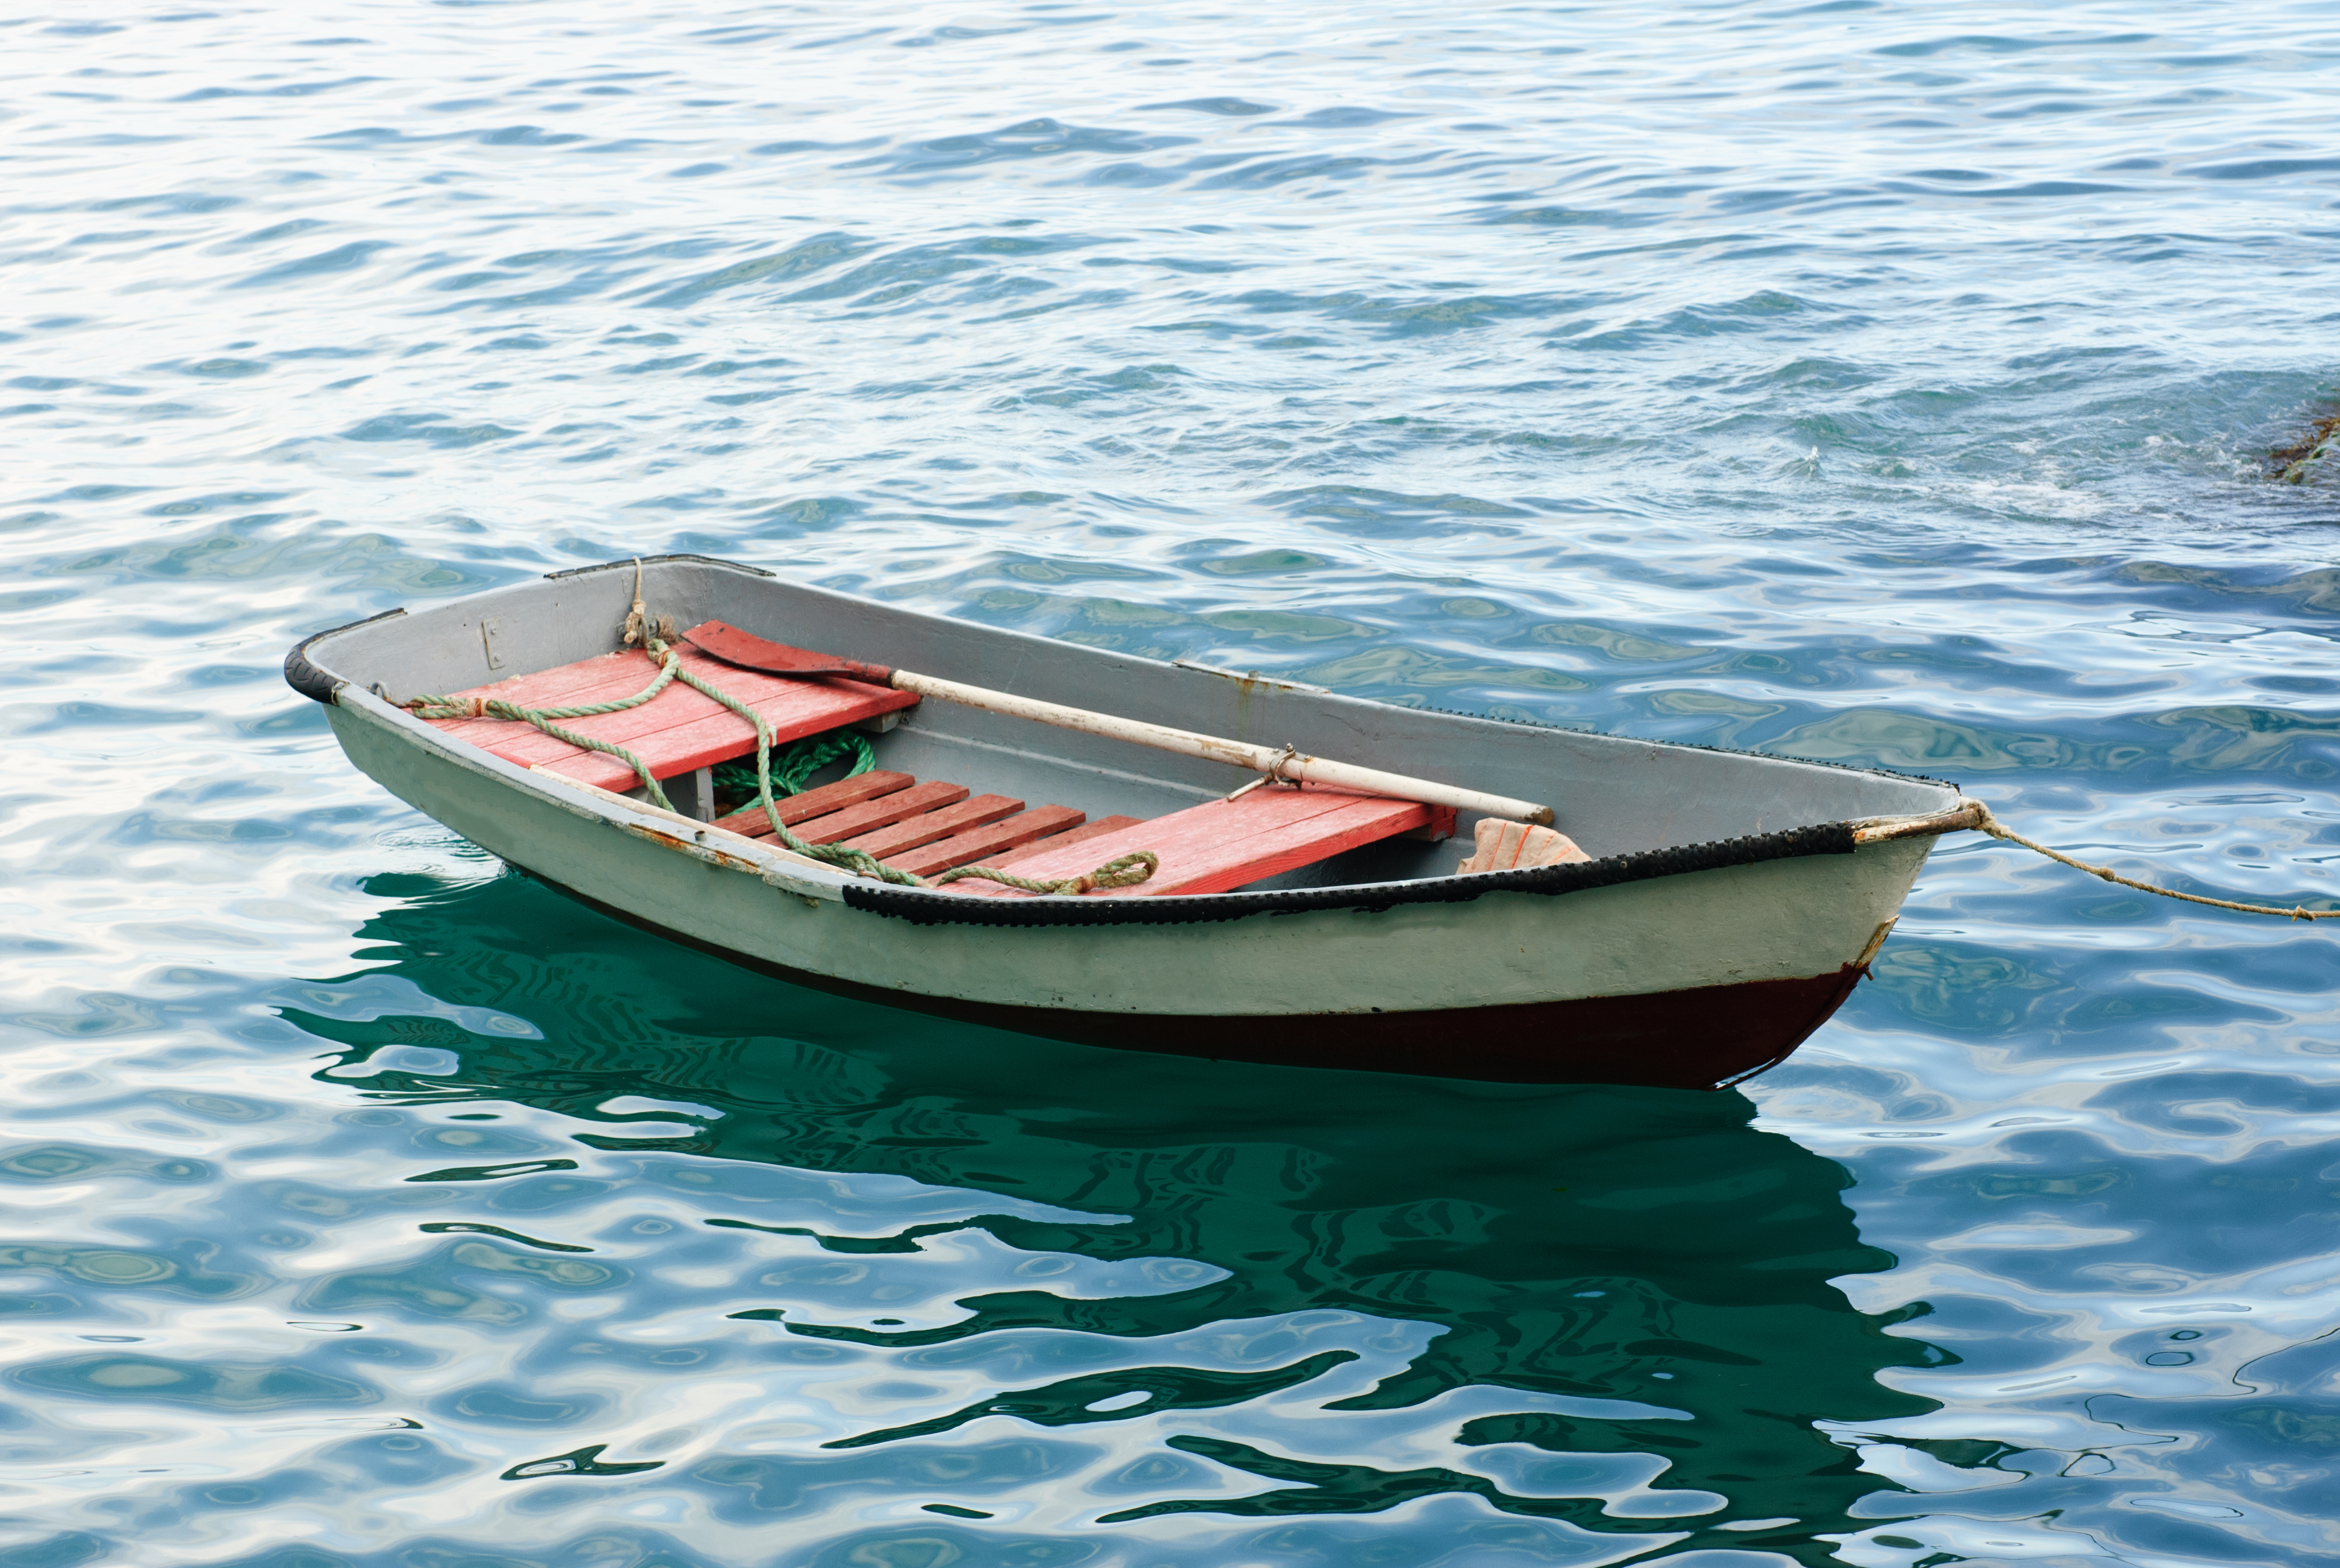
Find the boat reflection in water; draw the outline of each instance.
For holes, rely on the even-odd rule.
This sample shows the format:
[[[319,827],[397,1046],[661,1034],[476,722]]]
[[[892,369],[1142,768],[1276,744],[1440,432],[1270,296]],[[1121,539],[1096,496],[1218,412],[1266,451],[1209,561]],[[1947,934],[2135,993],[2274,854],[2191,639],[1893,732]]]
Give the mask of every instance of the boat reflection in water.
[[[1819,1563],[1856,1497],[1885,1488],[1811,1424],[1878,1421],[1927,1408],[1879,1374],[1945,1357],[1851,1308],[1829,1278],[1890,1265],[1856,1236],[1840,1166],[1750,1125],[1750,1105],[1735,1092],[1526,1087],[1252,1066],[1074,1047],[895,1013],[776,983],[649,939],[511,874],[460,889],[376,879],[372,892],[411,896],[367,927],[382,970],[315,987],[329,1002],[285,1016],[342,1049],[326,1075],[380,1103],[431,1103],[482,1161],[406,1176],[402,1202],[445,1205],[434,1251],[400,1272],[323,1280],[304,1305],[504,1368],[491,1394],[434,1404],[451,1487],[476,1488],[464,1533],[518,1509],[536,1539],[625,1537],[683,1561],[737,1562],[785,1533],[806,1563],[1078,1562],[1114,1541],[1160,1562],[1335,1560],[1370,1542],[1377,1562],[1427,1562],[1470,1542],[1494,1562],[1612,1562],[1666,1544],[1764,1550]],[[499,1424],[495,1411],[528,1404],[574,1415]]]

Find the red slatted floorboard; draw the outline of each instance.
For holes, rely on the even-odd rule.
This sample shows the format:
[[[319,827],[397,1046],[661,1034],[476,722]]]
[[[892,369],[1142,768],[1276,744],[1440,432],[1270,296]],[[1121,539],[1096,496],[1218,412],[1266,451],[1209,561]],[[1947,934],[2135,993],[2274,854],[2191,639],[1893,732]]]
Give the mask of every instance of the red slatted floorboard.
[[[1042,806],[965,832],[955,834],[900,855],[885,858],[887,865],[921,876],[928,876],[957,867],[979,862],[993,855],[1077,827],[1085,819],[1085,813],[1060,806]]]
[[[907,789],[917,781],[907,773],[876,770],[775,800],[782,822],[792,828],[808,819]],[[769,836],[772,831],[759,806],[753,806],[717,820],[714,827],[749,836]]]
[[[801,839],[820,845],[855,839],[907,820],[917,820],[967,799],[971,792],[966,786],[931,780],[900,792],[809,820],[796,831]]]
[[[1024,802],[999,795],[983,795],[887,829],[846,841],[848,848],[862,849],[882,861],[954,834],[1024,810]]]

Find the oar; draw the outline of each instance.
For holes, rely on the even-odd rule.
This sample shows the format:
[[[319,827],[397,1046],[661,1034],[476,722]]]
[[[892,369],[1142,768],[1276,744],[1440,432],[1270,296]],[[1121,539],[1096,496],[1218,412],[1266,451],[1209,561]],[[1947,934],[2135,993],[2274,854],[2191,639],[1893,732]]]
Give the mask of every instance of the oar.
[[[1240,767],[1283,781],[1314,783],[1549,826],[1554,818],[1548,806],[1296,753],[1290,748],[1278,749],[1217,738],[1022,697],[895,669],[832,657],[770,641],[718,621],[708,621],[683,634],[683,640],[725,663],[785,676],[812,678],[835,676],[887,686],[932,699]]]

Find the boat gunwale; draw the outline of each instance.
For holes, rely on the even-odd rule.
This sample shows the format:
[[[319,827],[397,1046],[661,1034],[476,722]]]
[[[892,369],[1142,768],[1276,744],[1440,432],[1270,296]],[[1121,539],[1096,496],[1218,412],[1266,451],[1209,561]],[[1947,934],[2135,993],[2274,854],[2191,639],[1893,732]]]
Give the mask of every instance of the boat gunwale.
[[[858,910],[927,924],[1026,927],[1215,923],[1264,913],[1378,912],[1404,905],[1466,903],[1502,892],[1552,896],[1788,858],[1855,853],[1860,819],[1844,819],[1566,863],[1512,870],[1315,888],[1103,898],[1066,896],[1016,898],[977,898],[876,883],[811,864],[787,867],[787,881],[814,883]],[[294,690],[322,703],[370,711],[411,740],[462,766],[482,766],[526,793],[550,798],[538,779],[491,753],[461,757],[441,732],[370,690],[371,702],[346,703],[342,690],[355,682],[309,659],[310,649],[326,639],[409,614],[403,606],[305,636],[284,657],[284,677]],[[1048,644],[1056,640],[791,581],[762,568],[691,553],[641,557],[641,566],[672,562],[712,566],[778,581],[788,589],[856,600],[896,614],[956,621],[996,635]],[[1651,748],[1712,752],[1919,783],[1958,794],[1955,786],[1924,776],[1736,748],[1629,738]],[[1472,722],[1496,722],[1565,734],[1603,734],[1532,719],[1397,705],[1327,691],[1333,698]],[[580,789],[556,803],[562,809],[626,828],[625,797],[595,799]],[[630,559],[542,573],[546,581],[632,568]],[[1125,659],[1175,668],[1171,662],[1125,653]]]
[[[1405,905],[1470,903],[1497,892],[1554,896],[1790,858],[1855,853],[1861,846],[1853,821],[1815,824],[1730,839],[1512,870],[1319,888],[1106,898],[1072,895],[994,899],[900,888],[859,878],[554,773],[527,769],[455,741],[368,691],[334,705],[369,716],[455,766],[499,776],[510,786],[562,809],[663,843],[682,853],[754,874],[781,891],[842,900],[849,908],[917,924],[1021,928],[1218,923],[1254,916],[1336,912],[1377,913]]]
[[[1957,782],[1880,767],[1814,759],[1707,742],[1615,736],[1591,726],[1564,724],[1529,717],[1455,710],[1427,703],[1413,707],[1346,693],[1264,671],[1234,671],[1184,660],[1162,660],[1114,650],[1114,657],[1134,662],[1278,687],[1300,695],[1322,697],[1415,713],[1632,743],[1639,746],[1747,758],[1921,784],[1960,793]],[[1099,650],[1041,634],[990,625],[937,611],[890,603],[791,579],[751,564],[689,552],[639,557],[640,567],[673,561],[722,567],[780,582],[790,589],[866,604],[888,613],[947,622],[1009,639],[1092,652]],[[542,581],[561,581],[605,571],[630,571],[639,563],[634,557],[541,573]],[[345,630],[401,613],[404,610],[387,611],[332,630]]]
[[[1161,660],[1145,655],[1115,651],[1115,658],[1228,680],[1253,680],[1303,694],[1465,720],[1631,742],[1636,746],[1744,758],[1919,784],[1961,793],[1956,781],[1879,766],[1796,756],[1710,742],[1620,736],[1589,726],[1565,724],[1529,717],[1451,709],[1427,703],[1413,707],[1336,691],[1264,671],[1236,672],[1183,660]],[[790,579],[753,564],[689,552],[673,552],[562,569],[540,574],[540,581],[563,581],[599,572],[675,562],[713,566],[780,582],[789,589],[865,604],[887,613],[944,621],[1002,637],[1051,646],[1083,647],[1053,638],[879,600]],[[296,690],[321,703],[332,702],[332,691],[351,679],[335,675],[306,658],[310,647],[324,639],[410,613],[402,606],[309,634],[290,649],[284,662],[285,680]],[[522,580],[429,608],[436,610],[526,585]]]

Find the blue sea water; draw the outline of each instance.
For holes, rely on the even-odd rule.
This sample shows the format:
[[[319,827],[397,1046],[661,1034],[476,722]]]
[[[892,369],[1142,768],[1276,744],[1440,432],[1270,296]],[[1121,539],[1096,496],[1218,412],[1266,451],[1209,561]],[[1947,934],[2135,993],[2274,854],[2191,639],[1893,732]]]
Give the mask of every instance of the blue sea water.
[[[2289,903],[2340,891],[2340,487],[2273,482],[2265,453],[2305,428],[2340,376],[2340,20],[2305,3],[1099,5],[522,4],[30,6],[0,17],[0,720],[12,785],[1,808],[0,1565],[302,1568],[1192,1568],[2308,1563],[2340,1562],[2340,935],[2141,897],[1978,839],[1938,850],[1867,985],[1796,1057],[1739,1092],[1502,1087],[1119,1055],[922,1020],[761,980],[609,922],[510,872],[357,776],[276,665],[308,631],[590,561],[682,550],[1086,644],[1274,671],[1362,695],[1950,777],[2034,837],[2187,889]]]

